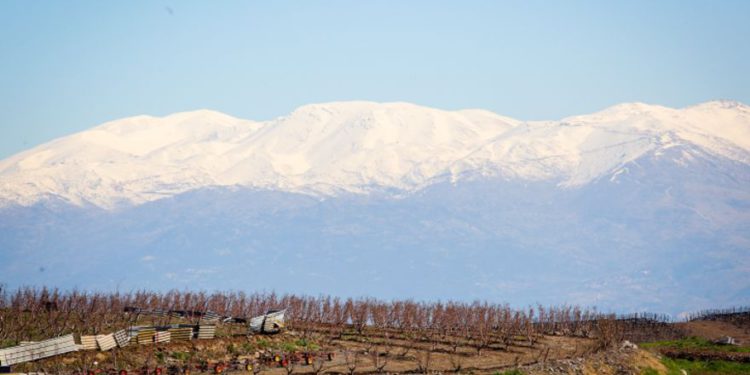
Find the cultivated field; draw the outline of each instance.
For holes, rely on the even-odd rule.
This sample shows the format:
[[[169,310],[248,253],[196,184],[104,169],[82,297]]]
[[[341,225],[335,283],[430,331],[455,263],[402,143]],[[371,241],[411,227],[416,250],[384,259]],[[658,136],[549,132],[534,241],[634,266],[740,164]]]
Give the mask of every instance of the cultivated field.
[[[704,313],[687,322],[672,323],[665,317],[650,315],[614,316],[569,306],[548,307],[536,306],[518,310],[505,305],[482,303],[391,301],[266,294],[169,292],[164,294],[145,292],[103,294],[99,293],[65,292],[43,289],[24,289],[0,294],[0,349],[71,334],[83,346],[80,350],[12,365],[12,370],[54,373],[155,373],[246,372],[276,374],[463,373],[488,374],[501,373],[669,373],[686,368],[695,373],[744,373],[750,349],[741,345],[719,346],[710,341],[721,336],[735,336],[743,345],[748,335],[748,312],[744,310]],[[249,332],[246,318],[286,308],[286,319],[281,333],[270,335]],[[730,364],[722,367],[736,372],[706,372],[688,365],[713,362]],[[116,332],[131,332],[127,340],[108,347],[103,339]],[[642,344],[640,349],[627,342]]]

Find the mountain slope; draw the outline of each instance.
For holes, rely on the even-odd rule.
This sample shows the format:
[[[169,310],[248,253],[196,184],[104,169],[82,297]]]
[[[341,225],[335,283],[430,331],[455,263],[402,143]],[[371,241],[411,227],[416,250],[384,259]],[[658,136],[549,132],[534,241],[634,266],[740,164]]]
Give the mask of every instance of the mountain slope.
[[[627,165],[614,181],[604,179],[573,189],[560,189],[555,183],[509,181],[495,176],[458,183],[436,183],[405,197],[395,198],[345,194],[323,200],[297,193],[236,188],[201,189],[118,210],[42,204],[0,209],[0,273],[11,286],[37,284],[96,290],[171,289],[271,290],[312,294],[325,293],[343,296],[369,295],[385,298],[445,299],[507,301],[514,305],[571,303],[621,311],[654,311],[671,313],[750,303],[750,191],[750,170],[738,163],[697,152],[686,166],[677,168],[672,160],[684,151],[673,147],[663,158],[647,157]]]
[[[716,156],[746,164],[750,163],[750,107],[735,102],[711,102],[679,110],[636,103],[619,105],[591,115],[573,117],[554,122],[523,122],[480,110],[448,112],[404,103],[343,102],[303,106],[286,117],[264,122],[247,121],[205,110],[175,114],[162,118],[140,116],[116,121],[39,146],[0,162],[0,202],[27,205],[55,198],[78,205],[88,204],[111,208],[143,203],[209,186],[238,186],[304,193],[320,196],[379,191],[398,193],[412,192],[441,181],[459,181],[480,176],[495,176],[526,181],[553,181],[565,187],[577,187],[618,172],[622,166],[650,152],[662,153],[672,147],[688,144]]]
[[[594,114],[544,122],[521,122],[479,110],[447,112],[401,103],[346,102],[306,106],[285,117],[265,122],[246,121],[209,111],[188,112],[160,118],[143,116],[114,122],[43,145],[0,162],[0,282],[12,287],[31,284],[84,289],[232,289],[398,298],[508,301],[514,305],[571,303],[621,311],[680,312],[750,303],[750,124],[748,106],[731,102],[711,102],[678,110],[636,103],[616,106]]]

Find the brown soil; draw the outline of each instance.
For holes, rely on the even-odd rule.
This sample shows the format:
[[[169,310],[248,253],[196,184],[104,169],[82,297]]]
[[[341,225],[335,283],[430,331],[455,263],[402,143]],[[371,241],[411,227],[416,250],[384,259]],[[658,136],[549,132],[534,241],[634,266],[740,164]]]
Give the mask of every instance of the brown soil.
[[[378,361],[387,361],[383,371],[394,373],[414,373],[418,372],[455,373],[491,374],[519,367],[525,374],[639,374],[648,367],[663,374],[666,370],[655,354],[637,349],[616,349],[604,351],[594,351],[595,341],[586,338],[563,336],[543,336],[532,346],[523,338],[519,337],[508,347],[497,345],[485,348],[480,352],[474,347],[461,343],[455,347],[449,346],[450,337],[430,342],[400,338],[392,339],[387,346],[382,344],[382,335],[372,333],[368,336],[346,335],[334,340],[315,332],[307,340],[319,346],[318,351],[335,353],[332,360],[323,362],[324,373],[348,373],[352,364],[356,364],[355,374],[376,374],[374,353],[379,353]],[[278,352],[284,345],[301,339],[301,334],[292,331],[272,336],[241,336],[173,343],[162,345],[135,345],[105,353],[92,351],[73,353],[60,357],[16,366],[13,370],[72,373],[90,368],[127,368],[132,375],[143,366],[166,368],[171,365],[185,366],[186,361],[176,359],[175,354],[193,353],[189,363],[196,374],[195,366],[201,359],[214,363],[235,358],[253,361],[257,355],[268,355]],[[710,339],[728,335],[748,343],[750,338],[747,330],[725,322],[703,321],[682,324],[689,334]],[[262,374],[287,375],[289,369],[274,364],[262,366]],[[313,366],[297,364],[292,370],[292,374],[314,374]]]
[[[609,375],[642,374],[644,370],[649,369],[655,370],[660,374],[666,374],[667,370],[656,355],[647,351],[636,349],[613,349],[606,351],[600,352],[581,358],[570,360],[557,360],[542,364],[538,364],[521,368],[525,374],[534,375],[550,374],[583,375]]]
[[[718,321],[695,321],[691,322],[678,324],[687,331],[689,336],[694,336],[714,340],[724,336],[729,336],[735,338],[743,345],[750,345],[750,327],[741,327],[728,322]]]
[[[374,353],[379,352],[379,361],[387,361],[384,371],[395,373],[433,372],[442,373],[455,372],[459,368],[461,373],[488,374],[513,368],[557,361],[572,361],[592,354],[593,340],[561,336],[541,336],[533,347],[520,338],[509,347],[488,347],[479,352],[474,348],[460,344],[455,349],[444,343],[438,344],[419,341],[393,340],[388,346],[368,344],[368,338],[352,336],[330,341],[321,337],[310,340],[320,346],[319,352],[334,352],[333,360],[323,362],[325,373],[348,373],[350,365],[356,364],[356,374],[371,374],[376,372]],[[89,369],[126,368],[132,374],[145,365],[151,368],[160,367],[164,370],[171,365],[185,366],[186,361],[176,359],[179,353],[193,353],[189,365],[194,368],[201,360],[206,360],[213,364],[222,361],[227,362],[233,358],[254,360],[258,354],[269,356],[279,351],[271,349],[258,349],[261,342],[270,347],[278,348],[301,339],[293,331],[273,336],[258,336],[197,340],[156,345],[134,345],[108,352],[84,351],[15,366],[13,370],[34,372],[38,371],[72,373]],[[273,363],[262,366],[263,374],[288,374],[287,369]],[[296,364],[293,374],[314,374],[312,365]],[[254,347],[251,351],[243,350],[247,345]]]

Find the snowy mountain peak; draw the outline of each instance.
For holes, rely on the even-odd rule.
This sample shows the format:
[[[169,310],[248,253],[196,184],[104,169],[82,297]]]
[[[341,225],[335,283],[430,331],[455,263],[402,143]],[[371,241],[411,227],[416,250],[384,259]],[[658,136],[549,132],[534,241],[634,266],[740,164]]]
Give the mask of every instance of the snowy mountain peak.
[[[713,109],[739,109],[745,111],[750,109],[747,105],[738,101],[730,100],[715,100],[696,105],[687,108],[708,110]]]
[[[611,106],[601,111],[603,113],[626,113],[630,114],[649,113],[663,112],[674,111],[674,109],[665,106],[649,104],[641,102],[630,102],[626,103],[622,103]]]
[[[235,186],[301,192],[324,196],[346,192],[362,194],[380,190],[413,191],[443,180],[457,181],[491,175],[511,179],[550,181],[566,187],[580,186],[620,172],[623,166],[645,156],[659,157],[668,148],[681,147],[750,165],[750,111],[743,103],[718,101],[680,109],[637,103],[620,104],[590,115],[574,116],[559,121],[523,122],[483,110],[444,111],[408,103],[382,103],[354,101],[304,105],[286,116],[263,122],[248,121],[210,110],[183,112],[163,117],[139,116],[109,122],[89,130],[56,140],[0,161],[0,202],[28,205],[51,197],[78,204],[90,204],[110,208],[125,204],[137,204],[208,186]]]

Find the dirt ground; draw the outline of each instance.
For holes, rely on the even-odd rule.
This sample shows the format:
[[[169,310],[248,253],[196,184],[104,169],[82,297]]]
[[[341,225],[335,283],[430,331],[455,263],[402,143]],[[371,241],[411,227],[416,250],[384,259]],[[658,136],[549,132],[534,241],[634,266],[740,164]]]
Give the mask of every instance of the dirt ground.
[[[520,339],[508,347],[490,346],[480,351],[470,346],[399,339],[390,341],[388,345],[377,344],[360,337],[353,337],[330,340],[321,338],[310,340],[317,343],[317,352],[333,352],[333,358],[319,361],[323,368],[319,373],[349,373],[352,367],[358,375],[377,373],[376,363],[381,365],[384,372],[397,373],[463,373],[488,374],[542,362],[562,360],[574,360],[592,354],[592,340],[588,339],[560,336],[543,336],[532,347],[524,340]],[[131,375],[146,366],[152,369],[159,367],[167,374],[166,369],[171,365],[183,367],[187,362],[193,369],[192,373],[201,373],[194,368],[202,359],[214,364],[221,361],[228,362],[233,359],[254,361],[258,356],[266,356],[281,352],[280,348],[300,340],[301,336],[292,331],[274,336],[258,336],[227,338],[163,344],[135,345],[109,352],[83,351],[36,362],[19,365],[13,370],[26,372],[71,373],[110,368],[127,369]],[[259,367],[263,374],[314,374],[316,369],[312,365],[293,364],[289,367],[282,367],[277,363],[267,363]],[[189,361],[180,357],[184,353],[191,353]],[[266,349],[259,349],[262,342]]]
[[[577,358],[573,360],[557,360],[542,364],[537,364],[520,368],[524,374],[533,375],[551,374],[570,375],[636,375],[641,374],[647,369],[653,370],[660,374],[667,374],[667,369],[661,362],[656,354],[639,349],[615,348],[607,351],[595,353],[585,357]]]
[[[321,335],[306,335],[289,331],[273,336],[238,336],[155,345],[134,345],[108,352],[85,351],[17,366],[15,371],[74,374],[90,370],[115,368],[128,370],[130,374],[137,374],[142,367],[161,368],[166,375],[168,366],[190,367],[193,374],[200,373],[195,366],[203,360],[213,364],[235,360],[261,363],[258,359],[289,351],[289,345],[303,341],[311,342],[315,348],[296,348],[297,353],[314,350],[319,354],[317,366],[299,363],[284,367],[274,362],[265,362],[255,368],[263,374],[276,375],[338,373],[374,374],[379,372],[396,373],[452,373],[493,374],[516,368],[527,374],[641,374],[647,367],[665,375],[666,370],[659,360],[659,353],[643,350],[627,345],[596,352],[596,341],[587,338],[564,336],[539,336],[533,346],[523,337],[516,337],[509,346],[493,344],[478,351],[476,347],[447,336],[436,340],[393,338],[385,343],[378,334],[361,336],[344,335],[335,339]],[[682,323],[689,335],[712,339],[727,335],[737,338],[745,345],[750,343],[748,330],[729,323],[714,321]],[[323,352],[333,353],[332,359],[321,359]],[[226,371],[240,373],[240,368]]]
[[[750,345],[750,327],[740,327],[731,323],[720,321],[692,321],[694,322],[682,323],[679,324],[687,331],[689,336],[695,336],[712,340],[718,339],[723,336],[729,336],[738,340],[741,345],[746,346]]]

